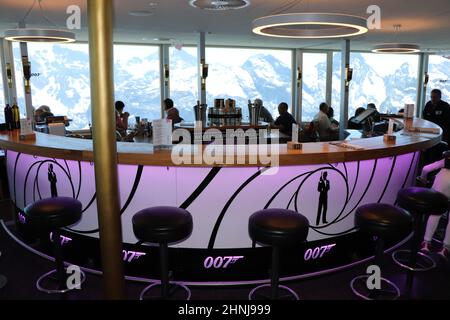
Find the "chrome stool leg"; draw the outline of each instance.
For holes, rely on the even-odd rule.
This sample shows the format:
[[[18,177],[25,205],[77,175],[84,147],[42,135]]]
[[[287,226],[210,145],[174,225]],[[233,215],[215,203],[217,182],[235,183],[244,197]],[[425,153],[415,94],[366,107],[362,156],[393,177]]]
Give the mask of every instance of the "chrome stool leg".
[[[412,252],[411,250],[398,250],[392,253],[392,258],[397,265],[403,268],[413,272],[423,272],[428,271],[436,267],[435,261],[430,257],[424,253],[420,252],[416,252],[417,256],[413,266],[410,264]]]
[[[63,260],[62,251],[60,240],[60,230],[54,230],[52,234],[53,234],[52,239],[55,257],[55,266],[56,268],[47,273],[43,275],[38,279],[36,283],[36,287],[39,291],[44,292],[50,294],[59,294],[66,293],[75,289],[76,288],[68,288],[67,279],[67,275]],[[80,281],[79,285],[81,285],[86,279],[84,272],[80,270]]]
[[[400,289],[392,282],[385,278],[381,278],[382,288],[372,290],[368,289],[367,285],[367,281],[370,276],[368,275],[362,275],[356,277],[352,279],[350,286],[353,293],[357,296],[365,300],[397,300],[400,296]],[[384,288],[382,287],[384,283]],[[368,292],[364,292],[364,290]]]
[[[296,292],[289,288],[288,287],[279,285],[279,272],[280,252],[280,248],[276,246],[272,246],[272,260],[271,279],[271,283],[259,286],[253,289],[249,294],[249,300],[264,300],[268,299],[275,300],[279,299],[286,300],[299,300],[299,297]],[[283,291],[288,292],[284,296],[279,294]],[[259,299],[255,299],[258,295]]]
[[[63,286],[61,284],[61,280],[58,275],[58,271],[55,269],[43,275],[38,279],[36,283],[36,287],[39,291],[50,294],[61,294],[66,293],[75,289],[76,288],[68,288],[67,283]],[[84,283],[86,279],[85,272],[81,271],[80,275],[81,277],[80,281],[80,285]]]
[[[414,279],[414,274],[417,272],[423,272],[428,271],[436,267],[436,264],[432,258],[420,251],[420,244],[423,238],[428,217],[428,215],[416,213],[412,212],[414,217],[413,229],[414,233],[411,242],[411,246],[409,250],[398,250],[392,253],[393,261],[399,266],[407,270],[407,275],[405,288],[406,296],[410,298],[412,295],[412,291]]]
[[[382,277],[380,279],[380,289],[369,289],[367,282],[371,275],[360,275],[352,279],[350,285],[352,292],[357,296],[365,300],[395,300],[399,298],[401,294],[400,290],[394,283],[387,279]],[[383,265],[384,251],[385,240],[381,237],[377,237],[376,243],[375,254],[375,263],[380,269]]]
[[[191,296],[191,292],[189,288],[183,284],[173,282],[169,282],[168,287],[168,292],[165,298],[160,295],[161,290],[160,286],[162,285],[161,280],[148,286],[141,292],[140,296],[140,300],[151,300],[170,299],[172,298],[176,300],[190,300]],[[181,291],[180,290],[184,291],[184,297],[177,297],[177,291]],[[156,293],[151,295],[149,293],[152,289]]]
[[[182,300],[190,300],[191,294],[190,289],[186,286],[180,283],[174,282],[169,281],[168,251],[168,243],[160,243],[159,251],[160,255],[160,263],[161,281],[156,282],[148,286],[141,292],[140,296],[140,300],[160,300],[158,299],[167,300],[171,299]],[[184,291],[185,295],[183,299],[176,296],[177,291],[180,291],[180,289]],[[160,286],[159,292],[151,295],[148,294],[148,292]]]
[[[266,300],[271,299],[272,288],[270,283],[256,287],[249,294],[248,299],[251,300]],[[279,285],[277,289],[277,298],[281,300],[300,300],[299,296],[298,295],[295,291],[290,288],[285,286]],[[286,291],[286,294],[282,295],[282,291]]]

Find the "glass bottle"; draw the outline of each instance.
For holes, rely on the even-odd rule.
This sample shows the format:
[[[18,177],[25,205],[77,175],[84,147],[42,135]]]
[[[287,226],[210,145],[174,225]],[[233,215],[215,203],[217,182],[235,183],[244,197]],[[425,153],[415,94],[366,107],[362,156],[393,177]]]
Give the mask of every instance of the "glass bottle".
[[[8,104],[6,104],[6,106],[4,109],[5,121],[6,125],[6,129],[10,131],[11,130],[13,129],[12,123],[13,121],[12,109],[10,105]]]

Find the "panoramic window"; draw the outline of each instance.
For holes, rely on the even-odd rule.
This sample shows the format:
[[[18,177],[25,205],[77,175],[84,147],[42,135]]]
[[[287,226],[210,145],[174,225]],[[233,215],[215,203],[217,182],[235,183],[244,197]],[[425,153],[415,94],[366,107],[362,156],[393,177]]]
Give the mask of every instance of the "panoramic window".
[[[303,53],[303,82],[302,105],[302,121],[311,121],[318,112],[319,112],[319,104],[326,101],[327,62],[327,53]]]
[[[125,105],[124,111],[130,113],[130,126],[135,122],[135,116],[139,116],[142,119],[146,118],[150,121],[161,118],[160,70],[159,69],[159,46],[148,46],[114,45],[114,63],[115,99],[123,101]]]
[[[248,121],[248,100],[254,101],[254,99],[259,98],[263,101],[264,106],[271,112],[274,119],[279,115],[277,110],[279,102],[286,102],[291,109],[292,95],[291,83],[292,75],[292,50],[286,50],[251,49],[210,47],[206,49],[206,61],[209,65],[209,75],[207,81],[207,102],[209,107],[214,106],[214,99],[232,99],[236,100],[236,106],[242,108],[243,116],[243,121]]]
[[[48,105],[54,115],[66,115],[71,121],[69,129],[79,129],[88,128],[91,119],[90,108],[90,90],[89,57],[87,44],[66,44],[66,45],[38,43],[28,43],[28,49],[29,59],[31,63],[31,72],[36,75],[31,78],[32,98],[33,105],[36,109],[42,105]],[[19,56],[15,54],[15,59]]]
[[[429,77],[429,82],[427,88],[427,101],[431,100],[430,99],[431,90],[436,89],[440,89],[442,92],[442,100],[450,102],[450,58],[448,55],[447,57],[435,55],[431,55],[429,58],[429,65],[428,69]]]
[[[28,49],[32,73],[37,75],[31,79],[33,107],[37,108],[42,105],[48,105],[54,115],[67,115],[71,121],[69,129],[74,130],[88,128],[91,122],[91,107],[89,61],[89,49],[87,44],[48,44],[28,43]],[[136,115],[150,120],[160,118],[159,49],[155,46],[136,46],[114,45],[115,100],[123,100],[126,106],[125,110],[131,114],[130,123],[132,124]],[[22,85],[20,53],[18,44],[14,48],[16,76]],[[23,97],[23,85],[18,87],[19,105],[25,111],[25,103]]]
[[[416,104],[418,73],[418,55],[358,53],[351,53],[351,66],[353,69],[353,79],[350,84],[349,109],[349,116],[353,115],[355,110],[359,107],[366,107],[368,103],[374,103],[379,111],[383,113],[395,113],[402,109],[406,103]]]
[[[333,58],[332,81],[332,106],[334,109],[334,118],[338,121],[340,121],[341,91],[341,69],[342,54],[339,52],[333,52]]]
[[[170,55],[170,96],[174,101],[175,106],[179,109],[180,115],[186,122],[193,122],[195,117],[193,111],[193,106],[196,105],[198,98],[198,76],[197,47],[185,47],[180,50],[173,47],[171,47],[169,51]]]

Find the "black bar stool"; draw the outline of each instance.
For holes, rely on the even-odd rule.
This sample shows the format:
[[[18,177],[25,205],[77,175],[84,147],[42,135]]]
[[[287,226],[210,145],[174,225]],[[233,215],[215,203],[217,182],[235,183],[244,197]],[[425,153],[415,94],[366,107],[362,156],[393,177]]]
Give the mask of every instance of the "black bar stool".
[[[382,271],[385,240],[397,234],[410,232],[412,225],[412,218],[410,214],[401,209],[391,205],[385,204],[379,204],[375,203],[362,206],[357,209],[355,215],[355,226],[361,232],[377,238],[376,239],[375,263]],[[394,283],[385,278],[381,277],[381,288],[370,290],[367,285],[367,281],[370,275],[361,275],[352,279],[350,286],[354,294],[363,299],[368,300],[397,300],[400,296],[400,290]]]
[[[161,282],[152,284],[144,289],[140,295],[140,299],[162,299],[179,298],[174,297],[175,292],[180,288],[184,290],[186,295],[185,299],[189,301],[191,294],[189,288],[182,284],[169,282],[168,251],[168,243],[178,242],[187,238],[192,233],[193,223],[191,214],[186,210],[174,207],[161,206],[159,207],[148,208],[140,211],[133,216],[132,221],[134,234],[139,240],[150,243],[159,243],[160,261]],[[157,286],[161,286],[160,295],[156,296],[147,297],[146,293]]]
[[[249,300],[253,300],[254,296],[258,296],[262,299],[270,299],[274,300],[279,298],[284,299],[299,300],[299,296],[291,289],[285,286],[279,285],[279,275],[280,253],[281,248],[296,245],[300,245],[306,241],[309,230],[309,222],[307,218],[296,212],[283,209],[266,209],[254,213],[249,219],[249,234],[252,240],[259,243],[272,246],[272,256],[271,283],[259,286],[253,289],[249,295]],[[287,292],[287,295],[279,297],[280,288]]]
[[[33,228],[46,234],[51,232],[51,237],[55,258],[55,263],[56,269],[45,274],[38,279],[36,285],[37,289],[46,293],[65,293],[74,289],[67,286],[67,277],[62,254],[61,237],[60,228],[71,226],[79,221],[82,215],[82,204],[76,199],[64,197],[55,197],[38,201],[26,207],[24,211],[27,223]],[[85,274],[81,271],[80,285],[85,281]],[[56,273],[56,279],[54,276]]]
[[[421,242],[424,236],[427,220],[430,215],[441,215],[447,212],[448,208],[448,200],[446,196],[432,189],[417,187],[411,187],[399,191],[397,198],[398,205],[411,213],[414,219],[413,229],[414,233],[411,242],[410,250],[397,250],[392,255],[393,259],[397,265],[408,270],[407,280],[406,284],[408,295],[410,295],[412,286],[414,272],[427,271],[435,267],[436,265],[433,259],[427,255],[419,251]]]

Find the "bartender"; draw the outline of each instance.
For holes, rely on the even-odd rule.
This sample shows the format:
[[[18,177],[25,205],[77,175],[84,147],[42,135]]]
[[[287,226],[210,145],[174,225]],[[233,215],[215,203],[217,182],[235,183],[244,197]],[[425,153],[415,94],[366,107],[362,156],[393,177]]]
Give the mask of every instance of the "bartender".
[[[442,96],[442,92],[438,89],[431,90],[431,100],[426,105],[423,111],[423,118],[434,123],[438,125],[442,128],[443,132],[443,138],[442,140],[448,143],[450,142],[450,105],[446,102],[441,100]]]

